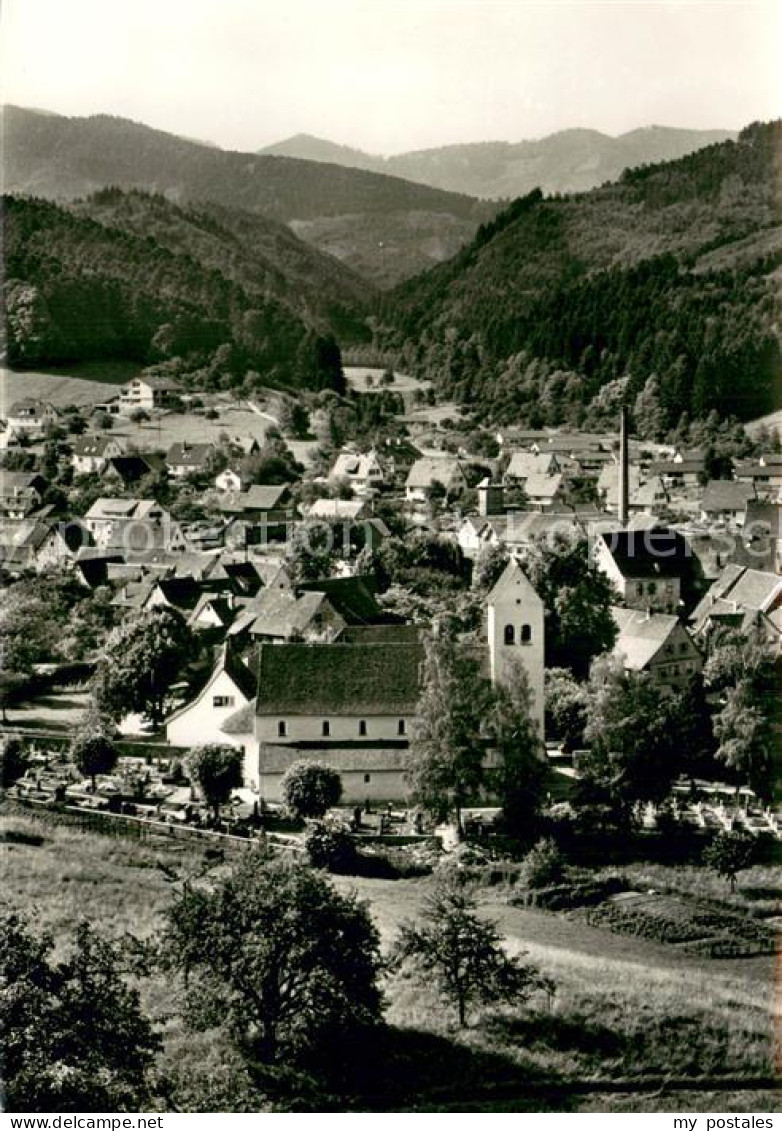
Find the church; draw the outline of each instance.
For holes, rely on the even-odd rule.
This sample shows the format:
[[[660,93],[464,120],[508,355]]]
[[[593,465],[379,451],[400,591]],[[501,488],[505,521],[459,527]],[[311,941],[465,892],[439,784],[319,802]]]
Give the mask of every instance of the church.
[[[292,763],[305,758],[328,763],[340,773],[346,803],[405,801],[409,790],[406,776],[421,686],[424,652],[420,634],[414,626],[376,626],[372,632],[331,643],[262,645],[260,652],[254,715],[249,704],[223,724],[224,740],[237,741],[237,731],[245,752],[245,783],[268,802],[279,802],[281,777]],[[516,561],[510,562],[488,596],[486,615],[487,670],[493,683],[502,684],[516,663],[526,671],[532,698],[531,708],[537,732],[543,740],[544,690],[544,605]]]

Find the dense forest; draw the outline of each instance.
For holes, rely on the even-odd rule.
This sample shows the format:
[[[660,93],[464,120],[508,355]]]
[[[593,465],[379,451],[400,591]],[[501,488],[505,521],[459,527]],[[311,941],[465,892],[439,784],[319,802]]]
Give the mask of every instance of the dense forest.
[[[713,145],[677,161],[627,171],[618,182],[579,196],[547,198],[535,190],[479,229],[474,241],[449,263],[403,285],[381,300],[377,345],[393,353],[418,376],[434,380],[441,394],[471,406],[482,419],[526,420],[531,424],[598,424],[622,402],[636,405],[650,435],[675,428],[683,414],[752,417],[780,406],[782,373],[776,284],[782,259],[782,237],[776,187],[779,183],[782,125],[775,123],[749,126],[736,141]]]
[[[159,367],[197,387],[231,387],[244,383],[316,389],[340,386],[339,352],[332,330],[361,333],[360,296],[354,278],[340,267],[310,249],[287,251],[297,270],[289,281],[275,251],[273,268],[263,254],[249,252],[243,225],[261,226],[257,218],[231,217],[232,229],[208,212],[185,211],[163,200],[109,190],[69,208],[27,198],[4,197],[5,303],[9,363],[19,366],[48,365],[77,360],[121,358]],[[313,297],[320,277],[327,300]],[[311,270],[309,287],[296,278]]]

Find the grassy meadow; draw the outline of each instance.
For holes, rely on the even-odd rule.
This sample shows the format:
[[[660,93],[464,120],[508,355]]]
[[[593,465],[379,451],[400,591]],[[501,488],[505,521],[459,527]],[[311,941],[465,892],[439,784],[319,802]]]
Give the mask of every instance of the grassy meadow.
[[[474,1011],[462,1032],[430,988],[397,977],[386,985],[388,1027],[369,1057],[357,1109],[391,1111],[777,1111],[777,1095],[757,1084],[774,1073],[773,1014],[774,968],[772,959],[705,960],[649,940],[615,935],[565,916],[508,904],[505,889],[485,890],[481,909],[499,923],[509,949],[523,952],[557,983],[553,1001],[539,995],[520,1005]],[[116,940],[128,932],[147,938],[157,929],[176,891],[176,878],[220,871],[226,864],[198,844],[160,837],[146,841],[110,837],[51,822],[12,805],[3,822],[3,898],[64,942],[82,917]],[[165,1035],[164,1069],[179,1080],[204,1072],[214,1079],[230,1074],[233,1054],[220,1034],[190,1034],[182,1027],[176,986],[160,975],[141,982],[145,1005]],[[402,921],[414,915],[432,881],[425,879],[397,881],[341,877],[333,881],[341,891],[354,890],[367,902],[386,946]],[[742,887],[779,887],[780,875],[743,876]],[[733,1081],[725,1091],[716,1086],[718,1079]],[[685,1082],[704,1078],[690,1089]],[[656,870],[658,885],[666,878]]]

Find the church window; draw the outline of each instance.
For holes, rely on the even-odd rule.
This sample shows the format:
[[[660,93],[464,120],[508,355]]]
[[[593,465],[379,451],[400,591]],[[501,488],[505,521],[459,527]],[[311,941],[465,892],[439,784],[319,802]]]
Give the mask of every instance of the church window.
[[[359,736],[367,736],[367,724],[365,720],[360,720],[358,726],[358,730]]]
[[[532,629],[530,624],[522,624],[520,632],[520,640],[521,644],[531,644],[532,640]]]
[[[287,723],[283,720],[278,721],[278,737],[287,737]]]
[[[504,633],[504,645],[513,645],[515,642],[515,630],[513,625],[509,624],[505,626]]]
[[[324,720],[322,723],[322,737],[330,737],[330,724],[329,720]]]

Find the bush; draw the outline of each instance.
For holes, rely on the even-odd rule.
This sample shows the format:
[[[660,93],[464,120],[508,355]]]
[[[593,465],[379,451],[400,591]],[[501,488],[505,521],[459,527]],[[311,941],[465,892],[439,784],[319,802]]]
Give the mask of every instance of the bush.
[[[281,786],[282,797],[287,808],[293,816],[301,818],[320,818],[332,807],[339,803],[342,793],[342,785],[340,776],[335,770],[323,763],[306,760],[300,760],[293,763],[283,775]]]
[[[525,857],[521,865],[519,880],[524,887],[534,889],[549,887],[561,881],[565,872],[565,860],[553,839],[540,839]]]
[[[354,842],[347,827],[339,821],[315,821],[309,825],[304,838],[304,845],[309,862],[313,867],[339,874],[350,874],[356,871],[357,854]]]

